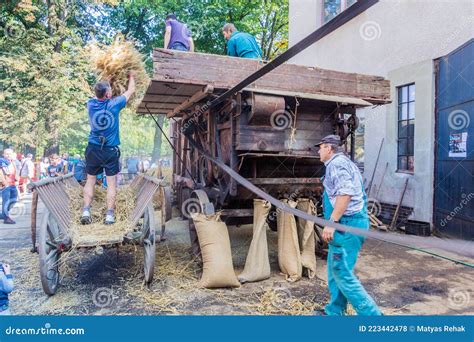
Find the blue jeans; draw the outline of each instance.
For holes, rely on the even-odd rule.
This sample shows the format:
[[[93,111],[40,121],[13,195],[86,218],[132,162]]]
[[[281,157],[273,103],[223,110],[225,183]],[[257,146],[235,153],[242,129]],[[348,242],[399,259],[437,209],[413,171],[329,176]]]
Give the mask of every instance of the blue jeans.
[[[7,186],[6,188],[1,191],[2,199],[2,210],[1,214],[0,219],[6,219],[8,216],[9,211],[11,208],[17,201],[18,194],[17,189],[15,186]]]
[[[189,50],[186,46],[181,43],[177,42],[176,44],[175,42],[171,48],[172,50],[185,51],[189,51]]]

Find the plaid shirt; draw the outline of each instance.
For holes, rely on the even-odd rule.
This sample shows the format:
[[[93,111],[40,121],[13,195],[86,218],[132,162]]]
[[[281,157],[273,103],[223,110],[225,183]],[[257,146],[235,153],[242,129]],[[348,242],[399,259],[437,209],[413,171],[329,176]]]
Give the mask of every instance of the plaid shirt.
[[[336,202],[336,196],[345,195],[351,196],[351,199],[347,208],[343,216],[348,216],[353,215],[362,210],[364,205],[364,197],[362,179],[360,172],[356,165],[342,153],[337,153],[329,160],[325,162],[326,171],[323,184],[333,208]]]

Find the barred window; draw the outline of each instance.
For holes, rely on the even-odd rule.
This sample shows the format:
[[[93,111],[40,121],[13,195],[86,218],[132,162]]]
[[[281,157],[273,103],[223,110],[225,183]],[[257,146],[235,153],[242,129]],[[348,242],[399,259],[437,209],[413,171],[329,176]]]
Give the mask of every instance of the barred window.
[[[402,171],[414,172],[414,140],[415,118],[415,84],[410,84],[398,87],[398,154],[397,152],[398,160],[398,171]]]

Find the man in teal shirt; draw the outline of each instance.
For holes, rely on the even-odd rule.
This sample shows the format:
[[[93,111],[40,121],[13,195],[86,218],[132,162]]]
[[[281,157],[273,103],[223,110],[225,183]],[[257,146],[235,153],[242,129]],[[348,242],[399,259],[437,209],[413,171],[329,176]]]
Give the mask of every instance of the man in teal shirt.
[[[222,32],[227,42],[227,54],[230,56],[245,58],[262,59],[262,52],[254,36],[247,33],[237,31],[236,27],[232,23],[228,23],[222,28]]]

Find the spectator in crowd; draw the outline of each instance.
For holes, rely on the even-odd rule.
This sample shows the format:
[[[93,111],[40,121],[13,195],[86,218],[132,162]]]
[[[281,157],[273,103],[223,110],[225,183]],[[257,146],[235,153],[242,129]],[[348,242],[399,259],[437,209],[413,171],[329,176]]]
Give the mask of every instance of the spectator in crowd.
[[[127,157],[126,163],[127,171],[129,180],[133,179],[137,174],[139,169],[139,159],[136,157],[132,156],[128,158]]]
[[[68,153],[66,152],[65,151],[62,155],[61,160],[63,169],[62,173],[65,174],[71,172],[72,172],[73,165],[72,164]]]
[[[33,182],[35,172],[35,168],[32,158],[33,160],[33,155],[30,153],[28,153],[25,158],[21,161],[20,176],[20,180],[21,188],[23,195],[26,194],[27,190],[27,186],[32,180]]]
[[[11,315],[9,308],[9,295],[13,290],[14,285],[13,282],[13,277],[10,270],[10,265],[0,263],[0,315]]]
[[[64,165],[60,157],[56,154],[52,154],[49,158],[50,164],[47,169],[47,175],[50,177],[56,177],[63,174],[64,166]]]
[[[143,172],[146,172],[150,167],[150,162],[149,158],[145,158],[143,161]]]
[[[2,208],[1,217],[5,224],[13,224],[17,223],[9,216],[10,209],[14,206],[17,201],[18,196],[17,183],[17,174],[16,167],[14,161],[14,153],[12,149],[5,149],[3,153],[3,158],[0,158],[0,171],[2,174],[1,178],[2,180],[0,186],[2,198]]]
[[[40,179],[46,178],[48,175],[48,170],[47,170],[49,166],[49,159],[46,157],[42,157],[40,163]]]
[[[75,154],[71,162],[72,168],[70,172],[73,172],[75,178],[78,182],[82,182],[86,180],[85,163],[84,161],[79,154]]]

